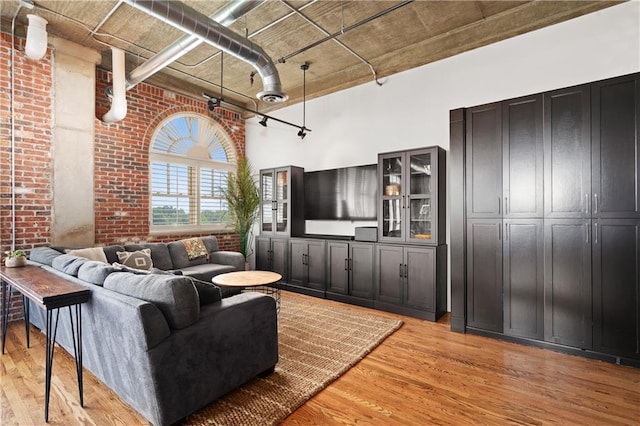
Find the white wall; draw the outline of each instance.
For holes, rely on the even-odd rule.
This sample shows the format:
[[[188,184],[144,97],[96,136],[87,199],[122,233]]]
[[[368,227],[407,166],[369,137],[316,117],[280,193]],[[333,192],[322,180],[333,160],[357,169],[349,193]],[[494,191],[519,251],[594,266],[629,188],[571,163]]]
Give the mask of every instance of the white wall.
[[[287,165],[298,165],[309,171],[375,163],[380,152],[438,145],[449,149],[449,110],[461,107],[468,107],[640,71],[640,1],[634,0],[546,28],[532,32],[385,78],[382,88],[373,82],[306,102],[306,125],[313,130],[302,142],[296,135],[297,129],[271,121],[266,129],[258,124],[258,119],[248,120],[246,130],[246,153],[256,169]],[[349,234],[354,224],[329,222],[307,223],[313,233]],[[270,115],[298,124],[302,123],[302,105],[298,104]],[[313,74],[313,64],[308,72]]]

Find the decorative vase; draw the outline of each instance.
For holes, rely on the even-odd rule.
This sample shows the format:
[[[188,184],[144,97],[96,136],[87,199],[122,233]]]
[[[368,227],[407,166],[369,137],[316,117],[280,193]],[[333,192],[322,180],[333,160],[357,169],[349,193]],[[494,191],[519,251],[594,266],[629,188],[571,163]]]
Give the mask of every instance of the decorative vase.
[[[9,268],[12,267],[21,267],[26,265],[26,256],[17,256],[15,257],[9,257],[5,259],[5,266]]]

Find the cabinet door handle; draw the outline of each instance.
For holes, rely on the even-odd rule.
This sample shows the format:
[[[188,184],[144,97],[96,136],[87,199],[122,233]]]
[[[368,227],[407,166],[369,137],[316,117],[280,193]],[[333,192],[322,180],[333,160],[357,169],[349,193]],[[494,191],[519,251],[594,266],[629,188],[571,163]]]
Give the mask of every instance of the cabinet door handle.
[[[302,254],[302,264],[305,265],[305,254]]]
[[[402,198],[402,202],[401,205],[404,210],[405,206],[405,197],[403,194]]]
[[[509,230],[508,225],[509,224],[505,223],[504,232],[505,237],[505,241],[508,241],[509,237]]]
[[[345,271],[348,271],[349,269],[348,263],[349,261],[346,257],[345,260]]]
[[[499,233],[498,238],[500,240],[502,240],[502,228],[500,225],[498,229]]]
[[[587,192],[585,195],[585,214],[588,214],[589,212],[589,205],[588,207],[589,200],[589,196]]]
[[[406,263],[404,266],[405,271],[404,276],[404,277],[408,279],[408,266]]]
[[[586,242],[588,245],[589,241],[589,224],[585,224],[585,234]]]
[[[352,258],[349,258],[349,270],[352,271],[353,269],[353,265],[352,267],[353,263]]]
[[[399,277],[402,278],[403,278],[403,264],[399,264]]]
[[[598,245],[598,224],[596,221],[595,225],[594,234],[594,244]]]
[[[508,197],[505,196],[504,199],[504,213],[507,214],[508,214],[509,207],[508,204]]]
[[[597,193],[594,193],[594,214],[598,214],[598,197]]]
[[[501,208],[501,197],[497,197],[498,201],[498,214],[500,215],[502,211]]]

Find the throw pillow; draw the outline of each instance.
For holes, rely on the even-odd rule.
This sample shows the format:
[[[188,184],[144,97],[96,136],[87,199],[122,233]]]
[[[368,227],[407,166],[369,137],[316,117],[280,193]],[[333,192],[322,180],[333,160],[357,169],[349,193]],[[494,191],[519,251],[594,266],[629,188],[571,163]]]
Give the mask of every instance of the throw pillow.
[[[221,301],[222,297],[222,293],[220,287],[216,286],[215,284],[193,278],[194,277],[184,276],[191,280],[195,287],[198,293],[200,305],[201,306]]]
[[[131,268],[139,269],[144,270],[149,270],[153,267],[153,263],[151,257],[151,250],[147,248],[142,250],[131,252],[117,252],[118,259],[119,263]]]
[[[207,256],[208,253],[205,244],[201,238],[193,238],[189,239],[185,239],[180,241],[184,244],[189,260],[193,260],[203,256]]]
[[[102,247],[89,247],[91,248],[75,249],[69,249],[65,250],[65,253],[79,257],[82,257],[91,260],[98,261],[104,263],[108,263],[106,256]]]

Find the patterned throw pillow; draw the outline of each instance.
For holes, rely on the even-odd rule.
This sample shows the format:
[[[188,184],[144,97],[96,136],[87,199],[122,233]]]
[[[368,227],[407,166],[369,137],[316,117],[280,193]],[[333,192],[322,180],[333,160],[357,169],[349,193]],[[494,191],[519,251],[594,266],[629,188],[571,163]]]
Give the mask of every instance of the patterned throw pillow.
[[[193,260],[207,255],[208,253],[205,244],[201,238],[192,238],[188,239],[180,240],[184,245],[187,252],[188,258],[189,260]]]
[[[144,270],[149,270],[153,267],[153,263],[151,257],[151,250],[147,248],[139,251],[127,252],[117,252],[118,259],[120,263],[131,268],[139,269]]]

